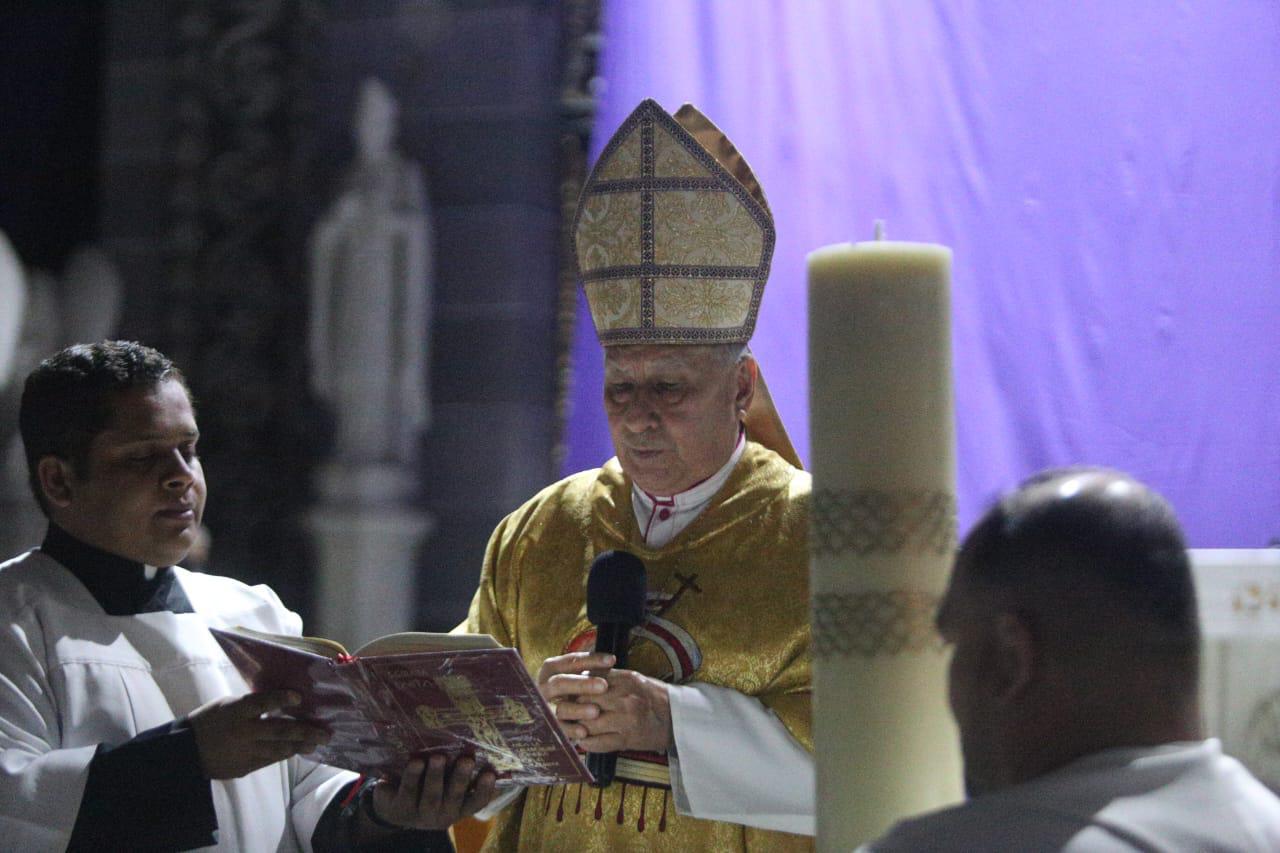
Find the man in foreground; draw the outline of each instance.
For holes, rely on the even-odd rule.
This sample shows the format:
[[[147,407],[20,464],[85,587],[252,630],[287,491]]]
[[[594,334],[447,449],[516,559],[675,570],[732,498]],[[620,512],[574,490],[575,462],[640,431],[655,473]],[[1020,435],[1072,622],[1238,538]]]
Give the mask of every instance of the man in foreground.
[[[950,703],[960,731],[969,799],[965,804],[901,823],[867,850],[880,852],[917,850],[1102,851],[1167,850],[1280,851],[1280,802],[1212,739],[1204,740],[1198,694],[1200,636],[1193,582],[1181,531],[1169,505],[1158,495],[1126,475],[1102,469],[1071,469],[1038,475],[987,512],[964,541],[936,621],[943,638],[954,647],[949,683]]]
[[[378,782],[299,758],[329,737],[323,729],[278,715],[297,701],[286,691],[249,694],[207,629],[240,625],[268,632],[298,634],[301,621],[268,589],[176,567],[197,537],[206,496],[195,417],[183,375],[164,355],[134,342],[71,346],[42,363],[26,380],[19,421],[35,497],[50,520],[42,547],[0,565],[0,835],[6,848],[29,850],[125,850],[206,847],[229,850],[452,848],[443,830],[492,796],[493,776],[461,761],[449,772],[440,761],[412,764],[398,783]]]
[[[753,405],[763,399],[755,361],[746,354],[774,242],[772,224],[758,185],[726,138],[691,106],[672,116],[647,100],[624,123],[602,154],[578,204],[577,257],[598,334],[606,349],[604,401],[617,458],[547,488],[501,522],[491,539],[466,630],[491,634],[520,651],[569,734],[588,752],[620,752],[615,781],[604,788],[576,785],[526,789],[497,819],[490,850],[808,850],[813,826],[807,547],[809,476],[758,440],[768,436],[786,453],[774,417],[753,420]],[[613,661],[596,654],[584,603],[585,581],[594,556],[609,550],[632,551],[648,569],[648,621],[636,630],[627,670],[610,670]]]

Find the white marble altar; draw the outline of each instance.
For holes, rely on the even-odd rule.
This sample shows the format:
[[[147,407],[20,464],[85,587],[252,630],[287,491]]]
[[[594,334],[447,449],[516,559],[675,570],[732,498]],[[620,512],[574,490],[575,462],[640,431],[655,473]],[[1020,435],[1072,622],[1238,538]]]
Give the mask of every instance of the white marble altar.
[[[1262,549],[1194,549],[1190,550],[1203,629],[1202,676],[1202,706],[1208,733],[1221,739],[1225,750],[1245,763],[1258,778],[1280,794],[1280,548]]]

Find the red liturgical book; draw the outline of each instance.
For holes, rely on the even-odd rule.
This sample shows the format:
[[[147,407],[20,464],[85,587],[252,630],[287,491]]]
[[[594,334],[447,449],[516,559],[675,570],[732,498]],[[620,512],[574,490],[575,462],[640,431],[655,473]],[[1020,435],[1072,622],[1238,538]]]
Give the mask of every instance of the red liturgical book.
[[[270,634],[239,628],[231,630],[209,629],[253,690],[288,688],[302,695],[302,704],[288,710],[291,716],[322,724],[334,732],[330,742],[308,756],[316,761],[385,778],[397,778],[410,759],[433,754],[470,754],[496,770],[499,786],[590,782],[590,774],[543,699],[515,649],[499,647],[491,636],[412,633],[393,634],[370,642],[352,655],[332,640]]]

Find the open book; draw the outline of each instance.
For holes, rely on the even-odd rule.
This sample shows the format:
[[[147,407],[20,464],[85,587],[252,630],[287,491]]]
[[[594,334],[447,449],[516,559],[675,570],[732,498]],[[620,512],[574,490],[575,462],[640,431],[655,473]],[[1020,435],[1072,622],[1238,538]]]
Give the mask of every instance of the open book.
[[[502,648],[488,635],[400,633],[373,640],[352,654],[332,640],[271,634],[240,628],[228,630],[209,629],[253,690],[288,688],[302,695],[302,703],[288,710],[291,716],[325,725],[334,733],[330,741],[308,757],[320,762],[386,778],[397,778],[410,759],[433,754],[471,754],[498,773],[498,785],[590,782],[590,774],[543,699],[515,649]]]

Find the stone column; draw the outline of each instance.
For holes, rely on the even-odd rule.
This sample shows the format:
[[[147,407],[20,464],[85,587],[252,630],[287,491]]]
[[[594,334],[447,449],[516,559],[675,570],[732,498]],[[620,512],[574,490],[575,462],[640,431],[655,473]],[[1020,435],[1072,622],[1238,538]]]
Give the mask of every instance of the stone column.
[[[432,533],[436,523],[430,514],[412,506],[405,496],[412,493],[413,482],[399,466],[371,465],[349,466],[332,464],[321,467],[318,487],[326,502],[308,511],[307,522],[317,547],[317,613],[313,632],[335,639],[352,648],[390,632],[419,629],[416,608],[418,546]]]

